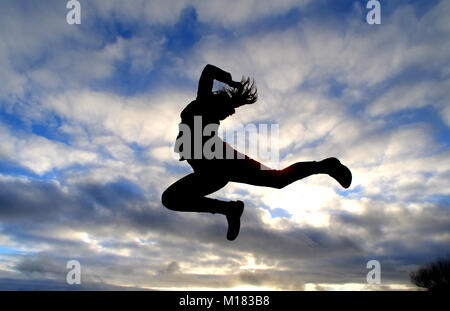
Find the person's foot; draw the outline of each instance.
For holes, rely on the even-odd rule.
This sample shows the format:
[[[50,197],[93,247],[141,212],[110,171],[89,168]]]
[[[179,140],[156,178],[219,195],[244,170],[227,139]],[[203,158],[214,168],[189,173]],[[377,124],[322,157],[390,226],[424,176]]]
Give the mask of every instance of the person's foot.
[[[239,233],[240,229],[240,218],[243,212],[244,208],[244,204],[242,201],[238,200],[239,201],[231,201],[229,211],[225,214],[228,222],[227,240],[232,241],[236,239]]]
[[[346,166],[342,165],[338,159],[334,158],[328,158],[319,162],[323,167],[325,173],[334,178],[342,187],[347,188],[351,185],[352,180],[352,176],[351,172]]]

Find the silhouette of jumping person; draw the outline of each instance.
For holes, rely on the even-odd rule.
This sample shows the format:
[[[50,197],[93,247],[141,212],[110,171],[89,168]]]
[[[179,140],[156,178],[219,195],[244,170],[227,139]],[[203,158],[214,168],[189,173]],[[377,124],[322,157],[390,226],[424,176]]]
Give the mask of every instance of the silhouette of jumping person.
[[[205,212],[225,215],[228,223],[227,239],[231,241],[237,238],[240,228],[240,218],[244,209],[244,204],[241,200],[233,201],[226,201],[210,198],[206,196],[226,186],[228,182],[234,182],[280,189],[300,179],[316,174],[326,174],[335,179],[342,187],[346,188],[350,186],[352,178],[351,171],[336,158],[328,158],[321,161],[298,162],[280,170],[267,168],[257,161],[235,150],[229,145],[219,139],[217,130],[208,135],[199,138],[195,135],[190,136],[190,144],[179,144],[179,139],[184,134],[181,130],[178,134],[175,151],[180,153],[180,161],[186,160],[193,167],[193,172],[177,181],[167,188],[162,195],[162,202],[165,207],[171,210],[185,212]],[[220,121],[235,113],[235,109],[243,105],[252,104],[257,100],[257,87],[247,79],[243,78],[240,82],[233,81],[231,74],[215,66],[208,64],[203,70],[199,81],[197,98],[186,106],[181,115],[180,130],[182,124],[193,133],[195,129],[195,121],[201,117],[201,132],[209,124],[213,124],[218,128]],[[206,157],[203,153],[199,154],[192,148],[197,143],[197,150],[201,150],[207,140],[212,139],[220,140],[223,145],[223,153],[232,151],[233,157]],[[212,91],[214,79],[228,85],[216,92]]]

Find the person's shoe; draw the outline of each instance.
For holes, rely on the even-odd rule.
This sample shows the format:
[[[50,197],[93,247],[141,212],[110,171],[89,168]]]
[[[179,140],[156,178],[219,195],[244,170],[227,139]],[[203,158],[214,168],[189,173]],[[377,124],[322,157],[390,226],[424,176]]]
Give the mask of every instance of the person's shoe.
[[[346,166],[342,165],[338,159],[334,158],[328,158],[319,162],[323,167],[325,171],[328,175],[334,178],[342,187],[347,188],[351,185],[352,180],[352,176],[351,172]]]
[[[240,218],[243,212],[244,208],[244,204],[242,201],[238,200],[239,201],[234,201],[230,202],[230,205],[232,205],[229,209],[229,210],[226,214],[228,225],[227,238],[230,242],[236,239],[239,233],[240,229]]]

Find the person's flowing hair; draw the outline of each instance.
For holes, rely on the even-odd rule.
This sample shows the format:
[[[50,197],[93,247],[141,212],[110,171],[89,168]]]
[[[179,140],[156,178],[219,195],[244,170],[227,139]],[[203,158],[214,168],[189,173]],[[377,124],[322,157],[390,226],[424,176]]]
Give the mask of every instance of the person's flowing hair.
[[[235,88],[231,87],[225,87],[219,90],[217,93],[227,95],[233,107],[236,108],[244,105],[251,104],[255,103],[258,98],[257,92],[257,88],[253,79],[251,82],[250,77],[242,77],[240,83],[240,87]]]

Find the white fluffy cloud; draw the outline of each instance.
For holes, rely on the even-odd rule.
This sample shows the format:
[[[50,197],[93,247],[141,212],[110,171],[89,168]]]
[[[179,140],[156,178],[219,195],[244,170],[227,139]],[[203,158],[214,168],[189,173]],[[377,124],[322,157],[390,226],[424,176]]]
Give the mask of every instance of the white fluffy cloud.
[[[130,143],[137,143],[142,145],[171,143],[176,137],[179,119],[179,113],[185,104],[189,102],[189,94],[173,90],[168,90],[160,94],[151,94],[134,98],[130,98],[108,93],[87,91],[73,92],[64,93],[49,97],[45,102],[45,108],[71,121],[84,125],[93,133],[110,133]]]

